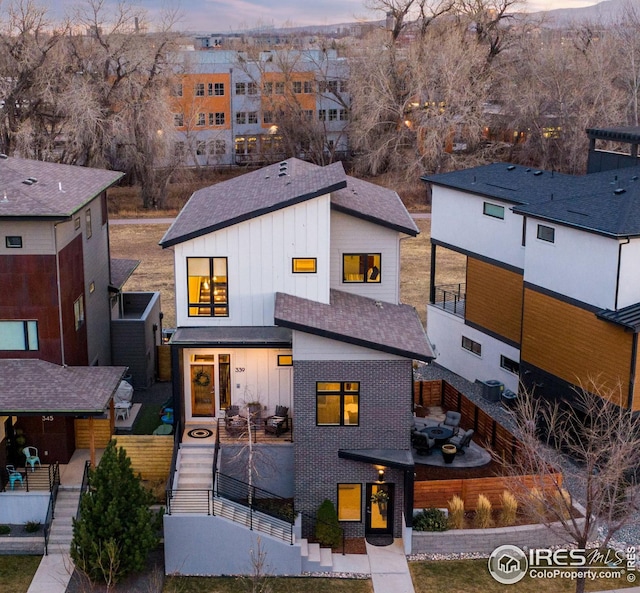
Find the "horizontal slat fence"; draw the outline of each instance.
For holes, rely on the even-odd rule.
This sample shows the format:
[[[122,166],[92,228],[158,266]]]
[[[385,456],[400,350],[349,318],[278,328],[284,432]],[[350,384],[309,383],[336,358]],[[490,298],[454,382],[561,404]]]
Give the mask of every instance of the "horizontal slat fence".
[[[94,419],[93,423],[94,439],[95,447],[99,449],[106,448],[111,438],[111,426],[109,418],[105,419]],[[74,421],[75,433],[75,447],[82,449],[90,449],[90,423],[89,419],[77,419]]]
[[[116,439],[118,447],[124,448],[130,460],[134,474],[140,474],[142,479],[152,481],[163,481],[167,479],[171,465],[173,450],[173,435],[118,435]]]

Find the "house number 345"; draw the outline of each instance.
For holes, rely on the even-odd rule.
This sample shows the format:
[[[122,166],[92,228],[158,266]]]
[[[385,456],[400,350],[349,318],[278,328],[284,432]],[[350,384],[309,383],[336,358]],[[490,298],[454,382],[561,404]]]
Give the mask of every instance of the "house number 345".
[[[246,372],[245,371],[245,367],[235,367],[235,372],[240,373]]]
[[[52,416],[42,416],[42,420],[43,422],[52,421],[54,420],[54,417]]]

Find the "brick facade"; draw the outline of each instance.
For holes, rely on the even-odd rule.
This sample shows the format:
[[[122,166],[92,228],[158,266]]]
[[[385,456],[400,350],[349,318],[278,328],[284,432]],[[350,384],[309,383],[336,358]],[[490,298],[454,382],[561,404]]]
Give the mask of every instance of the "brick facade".
[[[412,421],[412,364],[411,360],[355,361],[294,361],[294,401],[296,428],[295,437],[295,508],[314,517],[320,504],[326,498],[337,504],[337,484],[342,483],[362,483],[362,521],[343,524],[347,537],[363,537],[365,531],[366,499],[366,483],[376,483],[377,471],[373,464],[338,459],[338,451],[342,449],[391,449],[410,450],[410,428]],[[360,381],[359,426],[316,426],[316,381]],[[385,482],[394,484],[395,492],[393,523],[394,537],[401,537],[404,499],[404,471],[387,469],[385,471]]]

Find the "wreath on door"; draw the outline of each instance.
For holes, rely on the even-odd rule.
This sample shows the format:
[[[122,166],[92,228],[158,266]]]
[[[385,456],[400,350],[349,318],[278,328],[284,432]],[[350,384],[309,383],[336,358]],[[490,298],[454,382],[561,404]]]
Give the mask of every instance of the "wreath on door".
[[[199,371],[196,375],[194,379],[195,384],[201,387],[206,387],[210,385],[211,379],[210,375],[204,371]]]

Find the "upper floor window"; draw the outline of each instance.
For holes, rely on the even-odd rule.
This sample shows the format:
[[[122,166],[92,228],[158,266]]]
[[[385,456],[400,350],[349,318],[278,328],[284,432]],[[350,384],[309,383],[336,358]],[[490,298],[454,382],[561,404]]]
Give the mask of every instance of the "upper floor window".
[[[555,243],[555,228],[544,225],[538,224],[537,227],[537,238],[551,243]]]
[[[360,382],[318,382],[316,385],[316,399],[317,425],[349,425],[353,426],[359,424],[359,398]]]
[[[240,125],[245,124],[246,124],[246,112],[236,112],[236,124]]]
[[[235,85],[235,94],[238,95],[245,95],[246,93],[246,83],[244,82],[236,82]]]
[[[209,126],[221,126],[225,124],[225,112],[216,112],[214,113],[209,113]]]
[[[182,83],[178,83],[172,86],[172,95],[178,97],[182,97],[183,95],[183,87]]]
[[[209,85],[209,95],[218,96],[224,96],[225,92],[225,87],[224,83],[214,83],[213,86],[210,82]]]
[[[379,283],[381,280],[381,254],[343,254],[343,282],[348,283]]]
[[[194,87],[194,95],[197,97],[204,97],[205,95],[205,88],[204,83],[196,83]]]
[[[337,121],[338,117],[338,110],[336,109],[329,109],[328,112],[328,120],[331,121]]]
[[[285,87],[285,83],[283,82],[276,82],[275,85],[275,94],[279,95],[283,95],[284,93]]]
[[[317,273],[317,258],[292,258],[292,273]]]
[[[87,239],[91,238],[92,234],[91,209],[87,209],[85,212],[86,234]]]
[[[273,112],[271,111],[264,111],[263,114],[263,123],[267,124],[271,124],[274,123],[274,119]]]
[[[480,343],[476,342],[465,336],[462,336],[462,348],[471,352],[481,357],[482,348]]]
[[[258,122],[258,113],[254,111],[255,112],[248,112],[247,115],[247,123],[250,124],[257,124]]]
[[[265,82],[263,86],[263,94],[267,95],[271,95],[273,91],[273,83],[271,82]]]
[[[36,320],[0,321],[0,322],[0,351],[14,350],[17,351],[34,351],[39,349],[38,340],[38,325]]]
[[[188,306],[188,316],[220,316],[229,317],[228,298],[227,257],[201,258],[187,258]]]
[[[205,124],[205,114],[203,113],[199,113],[197,114],[197,118],[196,125],[199,126],[204,126]]]
[[[504,207],[502,206],[486,202],[484,202],[483,207],[483,214],[495,218],[504,219]]]
[[[323,109],[319,109],[318,112],[318,120],[321,121],[325,121],[326,119],[327,110]]]
[[[303,89],[305,94],[310,94],[314,92],[314,82],[316,81],[307,80],[309,81],[304,81]]]
[[[277,366],[281,367],[288,366],[292,366],[293,362],[292,355],[290,354],[286,354],[288,355],[278,355],[277,358]]]
[[[257,95],[258,90],[257,85],[255,82],[251,82],[247,83],[247,94],[250,95]]]
[[[6,236],[5,241],[6,248],[21,248],[23,247],[23,243],[22,236]]]
[[[339,120],[342,121],[346,121],[348,118],[346,109],[340,109],[339,112]]]
[[[301,94],[302,92],[302,81],[293,81],[292,85],[292,89],[294,94]]]
[[[74,303],[74,315],[75,329],[78,330],[81,328],[84,323],[85,319],[84,304],[84,298],[81,294]]]
[[[174,126],[176,127],[180,127],[184,126],[184,114],[182,113],[175,113],[174,116]]]

